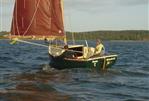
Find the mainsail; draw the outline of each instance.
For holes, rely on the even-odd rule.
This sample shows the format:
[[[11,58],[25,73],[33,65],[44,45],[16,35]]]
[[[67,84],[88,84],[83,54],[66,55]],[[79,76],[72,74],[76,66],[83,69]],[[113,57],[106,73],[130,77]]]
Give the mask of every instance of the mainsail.
[[[63,15],[62,0],[15,0],[15,4],[13,16],[11,32],[11,38],[15,38],[15,37],[20,38],[24,38],[41,39],[45,39],[43,38],[52,39],[57,39],[57,38],[61,39],[65,38],[64,28],[63,19]]]

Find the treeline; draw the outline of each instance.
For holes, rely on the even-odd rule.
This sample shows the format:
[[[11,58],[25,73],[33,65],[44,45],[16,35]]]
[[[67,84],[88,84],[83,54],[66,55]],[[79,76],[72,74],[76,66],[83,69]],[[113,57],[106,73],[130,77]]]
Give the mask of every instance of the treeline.
[[[149,30],[127,30],[125,31],[97,31],[81,32],[66,32],[66,35],[68,40],[72,40],[73,35],[74,37],[74,39],[77,40],[96,40],[98,38],[104,40],[148,40],[149,42]],[[7,38],[3,36],[7,36],[9,33],[10,32],[2,31],[4,32],[0,32],[0,38]]]
[[[67,38],[68,40],[72,40],[72,36],[74,36],[75,40],[86,40],[84,39],[89,40],[94,40],[98,38],[102,39],[103,40],[149,40],[149,30],[128,30],[126,31],[98,31],[82,32],[67,32]]]
[[[4,39],[6,34],[7,35],[10,33],[6,31],[1,31],[0,34],[0,39]]]
[[[3,35],[9,34],[9,32],[5,31],[1,31],[0,33],[1,37]]]

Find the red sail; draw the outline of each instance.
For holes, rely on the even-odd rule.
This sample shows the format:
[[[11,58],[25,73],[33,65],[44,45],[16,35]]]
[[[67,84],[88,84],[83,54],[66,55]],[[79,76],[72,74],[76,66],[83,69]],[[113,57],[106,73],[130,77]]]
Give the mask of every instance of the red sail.
[[[63,37],[64,35],[63,15],[61,0],[15,0],[15,5],[13,17],[11,33],[12,36],[25,37],[29,36],[40,37],[48,37],[46,38],[53,37]]]

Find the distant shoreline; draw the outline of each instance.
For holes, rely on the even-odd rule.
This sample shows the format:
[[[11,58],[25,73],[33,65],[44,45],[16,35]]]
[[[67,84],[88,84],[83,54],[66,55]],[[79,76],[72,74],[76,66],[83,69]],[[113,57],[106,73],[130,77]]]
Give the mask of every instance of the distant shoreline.
[[[149,40],[102,40],[105,42],[149,42]],[[10,39],[1,39],[0,37],[0,42],[1,40],[10,41]],[[95,40],[86,40],[89,41],[97,41]],[[75,40],[78,41],[85,41],[83,40]],[[67,41],[71,41],[73,40],[69,40]],[[40,39],[40,41],[41,41],[41,40]]]
[[[67,34],[66,34],[68,38],[68,39],[72,39],[71,36],[72,38],[72,34],[74,34],[74,38],[77,40],[81,40],[83,39],[88,40],[93,39],[91,40],[96,40],[98,38],[102,40],[127,40],[125,41],[130,40],[145,41],[149,40],[149,30],[127,30],[125,31],[99,31],[83,32],[67,32]]]
[[[131,41],[149,41],[149,30],[124,30],[122,31],[97,31],[81,32],[66,32],[67,40],[72,40],[72,33],[73,35],[75,40],[93,40],[100,39],[104,41],[128,41],[126,42]],[[0,39],[7,39],[6,36],[10,33],[6,31],[2,31],[1,33],[0,31]]]

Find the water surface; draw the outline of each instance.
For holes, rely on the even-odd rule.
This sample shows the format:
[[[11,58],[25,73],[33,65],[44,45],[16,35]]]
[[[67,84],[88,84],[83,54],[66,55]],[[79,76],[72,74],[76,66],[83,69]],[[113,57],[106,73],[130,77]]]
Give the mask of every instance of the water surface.
[[[47,48],[30,45],[21,43],[14,45],[10,45],[8,40],[0,40],[0,101],[148,101],[149,99],[149,61],[148,63],[149,57],[149,42],[142,42],[110,41],[104,42],[107,52],[117,53],[119,55],[117,63],[110,69],[106,71],[95,71],[88,69],[83,69],[57,70],[51,69],[47,72],[42,71],[42,68],[48,67],[49,60],[48,55],[48,50]],[[95,46],[95,41],[88,41],[89,45]],[[81,41],[77,43],[85,43]],[[43,43],[38,41],[36,42]]]

